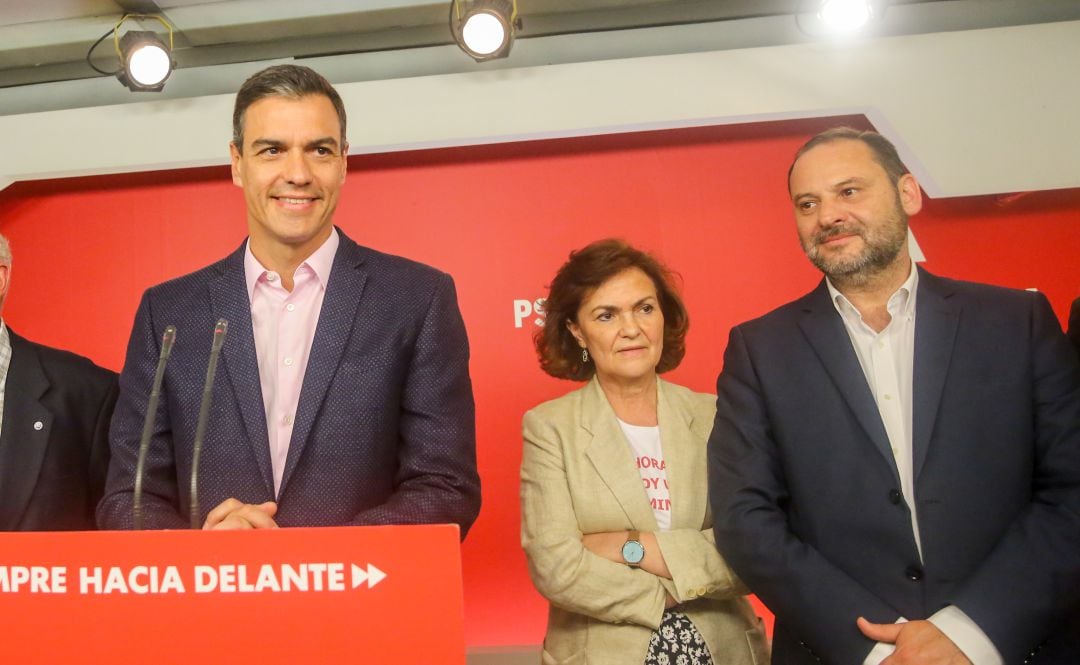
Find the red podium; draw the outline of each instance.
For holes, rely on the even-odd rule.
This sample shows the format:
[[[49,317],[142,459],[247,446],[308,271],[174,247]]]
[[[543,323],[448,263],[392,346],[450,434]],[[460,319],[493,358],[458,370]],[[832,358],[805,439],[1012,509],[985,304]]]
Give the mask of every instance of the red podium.
[[[240,532],[164,531],[0,534],[0,623],[5,637],[0,642],[0,663],[36,664],[95,663],[108,665],[183,664],[268,665],[391,663],[398,665],[464,665],[463,610],[458,527],[451,525],[424,526],[300,528]]]

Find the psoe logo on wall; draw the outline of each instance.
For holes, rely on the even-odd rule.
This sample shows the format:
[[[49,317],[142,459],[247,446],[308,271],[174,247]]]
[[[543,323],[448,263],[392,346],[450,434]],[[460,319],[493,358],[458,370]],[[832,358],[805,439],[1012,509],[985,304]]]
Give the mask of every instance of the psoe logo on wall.
[[[540,327],[544,325],[545,317],[544,305],[546,298],[539,298],[534,300],[520,299],[513,300],[514,314],[514,328],[521,328],[526,324],[526,320],[533,317],[531,321],[533,325]]]

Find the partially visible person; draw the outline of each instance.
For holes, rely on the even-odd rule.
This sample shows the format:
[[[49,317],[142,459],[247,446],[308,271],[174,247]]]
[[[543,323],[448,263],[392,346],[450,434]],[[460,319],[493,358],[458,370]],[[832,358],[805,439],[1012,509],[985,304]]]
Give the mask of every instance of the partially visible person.
[[[684,357],[688,315],[666,269],[655,258],[618,240],[603,240],[572,253],[553,280],[546,303],[547,319],[535,340],[542,370],[558,378],[587,382],[585,386],[525,413],[523,424],[524,448],[521,472],[522,540],[534,585],[551,603],[542,661],[548,663],[713,665],[763,663],[769,655],[761,625],[744,596],[746,591],[716,550],[707,502],[706,445],[715,410],[714,398],[659,379],[658,374],[676,368]]]
[[[247,239],[229,256],[199,271],[147,289],[137,312],[120,381],[121,391],[111,432],[113,459],[97,519],[103,528],[132,529],[135,475],[140,439],[164,329],[176,326],[176,343],[164,376],[164,392],[147,457],[143,499],[144,525],[150,528],[183,528],[189,525],[193,498],[199,499],[195,519],[207,529],[455,523],[463,538],[478,515],[481,497],[475,450],[475,415],[469,368],[469,347],[452,277],[429,266],[358,245],[332,223],[347,170],[346,112],[340,95],[324,77],[307,67],[278,64],[255,73],[238,90],[233,112],[232,175],[247,204]],[[201,461],[198,498],[190,495],[192,456],[213,329],[220,318],[228,322]]]
[[[1076,664],[1079,633],[1065,624],[1075,619],[1080,601],[1080,364],[1043,294],[941,278],[913,264],[908,251],[908,218],[922,208],[921,190],[887,139],[875,133],[842,128],[820,133],[798,150],[787,179],[798,235],[809,260],[825,275],[815,290],[795,301],[732,329],[718,385],[718,413],[709,446],[711,499],[718,545],[740,576],[776,615],[772,662],[795,664]]]
[[[117,395],[117,374],[73,353],[40,345],[18,335],[0,318],[0,531],[27,531],[89,530],[95,528],[94,511],[103,491],[109,458],[108,430]],[[0,312],[11,284],[12,254],[8,240],[0,235]]]
[[[1078,353],[1080,353],[1080,296],[1072,302],[1068,324],[1068,335],[1072,341],[1073,345],[1077,348]]]

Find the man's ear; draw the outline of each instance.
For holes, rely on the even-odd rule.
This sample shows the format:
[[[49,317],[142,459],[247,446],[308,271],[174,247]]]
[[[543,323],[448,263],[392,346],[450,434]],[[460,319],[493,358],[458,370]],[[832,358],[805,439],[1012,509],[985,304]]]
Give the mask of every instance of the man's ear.
[[[922,201],[921,188],[912,174],[908,173],[901,176],[897,183],[898,193],[902,207],[906,214],[910,216],[914,215],[920,211],[922,207]]]
[[[239,163],[242,158],[242,155],[240,149],[235,143],[230,141],[229,145],[229,149],[231,164],[231,173],[233,181],[236,186],[243,187],[243,183],[239,168]]]
[[[0,307],[1,309],[6,298],[6,297],[10,283],[10,266],[0,264]]]
[[[347,174],[348,166],[348,155],[349,145],[346,141],[342,146],[342,150],[341,154],[342,158],[341,170],[341,182],[344,183]]]

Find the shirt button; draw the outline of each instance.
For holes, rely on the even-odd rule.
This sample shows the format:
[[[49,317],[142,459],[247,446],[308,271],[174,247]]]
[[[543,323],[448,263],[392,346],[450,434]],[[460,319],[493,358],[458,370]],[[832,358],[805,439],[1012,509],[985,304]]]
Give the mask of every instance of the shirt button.
[[[884,394],[883,397],[886,400],[891,400],[892,398],[890,394]]]
[[[266,274],[267,281],[272,282],[276,282],[279,277],[277,273],[269,270]]]
[[[282,421],[285,425],[291,425],[293,422],[293,416],[290,414],[285,414],[287,415],[283,416]]]
[[[295,363],[294,362],[293,358],[289,357],[286,357],[283,362],[287,366],[291,366]]]
[[[291,303],[288,303],[285,308],[287,311],[291,312],[295,310],[295,304]]]

